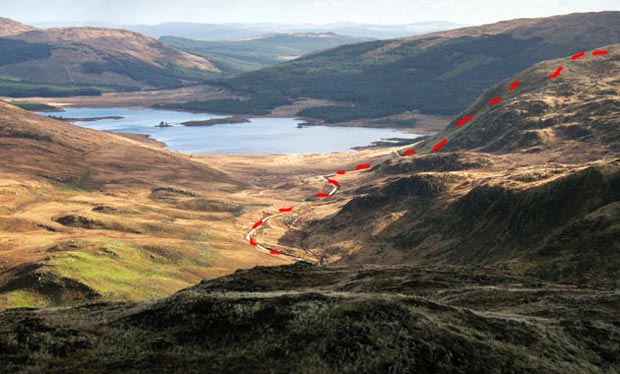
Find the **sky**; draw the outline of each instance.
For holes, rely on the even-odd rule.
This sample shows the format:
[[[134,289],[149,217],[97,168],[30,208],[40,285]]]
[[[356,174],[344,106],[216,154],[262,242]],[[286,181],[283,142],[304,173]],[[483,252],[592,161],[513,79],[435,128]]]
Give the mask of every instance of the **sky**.
[[[27,24],[85,22],[115,24],[154,24],[168,22],[227,23],[273,23],[296,24],[306,23],[321,24],[348,22],[354,23],[399,24],[440,20],[475,25],[523,17],[540,17],[578,12],[610,10],[620,10],[620,0],[409,0],[17,0],[0,0],[0,16],[14,19]]]

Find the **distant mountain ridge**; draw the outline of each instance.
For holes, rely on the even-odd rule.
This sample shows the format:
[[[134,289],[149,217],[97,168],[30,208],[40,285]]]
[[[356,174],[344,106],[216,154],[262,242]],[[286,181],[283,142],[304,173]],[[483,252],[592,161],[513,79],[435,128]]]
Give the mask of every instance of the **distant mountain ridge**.
[[[121,28],[139,32],[153,37],[170,36],[199,40],[222,41],[231,41],[255,37],[266,34],[281,33],[324,33],[328,32],[362,38],[385,39],[421,34],[443,30],[447,30],[465,26],[466,25],[445,21],[438,20],[399,25],[359,24],[355,23],[340,23],[320,25],[308,24],[250,23],[249,24],[235,23],[214,24],[204,23],[171,22],[152,25],[120,25],[96,23],[80,23],[75,26],[90,26]],[[38,24],[39,27],[57,27],[66,25],[54,23],[52,24]]]
[[[352,44],[370,40],[366,38],[351,37],[329,32],[325,33],[281,33],[261,35],[236,41],[203,41],[167,36],[163,36],[159,40],[168,45],[187,52],[205,57],[211,61],[222,71],[228,73],[236,73],[258,69],[297,58],[308,53],[332,48],[346,44]]]
[[[59,28],[46,30],[36,29],[5,19],[0,21],[0,29],[4,29],[6,35],[0,38],[0,96],[60,96],[78,94],[96,94],[108,90],[122,91],[155,88],[175,87],[200,82],[210,75],[216,74],[218,70],[213,63],[205,58],[177,50],[154,39],[131,31],[100,28]]]

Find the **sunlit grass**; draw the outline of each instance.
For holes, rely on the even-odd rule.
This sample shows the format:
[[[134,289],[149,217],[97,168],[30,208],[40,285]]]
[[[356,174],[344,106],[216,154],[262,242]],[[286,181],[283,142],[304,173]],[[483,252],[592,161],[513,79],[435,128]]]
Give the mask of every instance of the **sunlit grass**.
[[[97,249],[89,252],[76,251],[58,256],[51,260],[51,264],[55,266],[54,271],[60,275],[77,280],[101,294],[104,299],[131,299],[136,300],[160,297],[160,296],[191,285],[191,283],[180,279],[182,270],[172,262],[157,261],[161,256],[151,254],[131,244],[118,240],[93,239],[89,242],[101,244]]]
[[[51,305],[50,301],[46,298],[40,294],[31,291],[25,290],[16,290],[10,292],[6,294],[6,303],[5,307],[8,308],[36,307],[46,307]]]

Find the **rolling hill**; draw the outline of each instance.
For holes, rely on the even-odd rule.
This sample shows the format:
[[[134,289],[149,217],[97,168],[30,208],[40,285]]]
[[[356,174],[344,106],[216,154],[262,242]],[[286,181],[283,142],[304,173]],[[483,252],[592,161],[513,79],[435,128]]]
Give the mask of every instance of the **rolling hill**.
[[[201,180],[220,180],[224,182],[231,182],[226,176],[203,165],[194,165],[187,157],[134,141],[118,135],[86,129],[26,112],[6,103],[0,102],[0,139],[5,153],[0,162],[3,172],[24,174],[33,177],[41,177],[53,180],[64,180],[81,179],[87,176],[94,182],[102,183],[115,174],[115,170],[121,170],[130,177],[123,179],[123,185],[152,185],[150,174],[159,175],[162,181],[172,181],[186,173],[188,177],[195,170],[202,175]]]
[[[471,151],[504,154],[516,152],[549,154],[561,161],[592,161],[602,158],[614,157],[620,153],[620,129],[617,125],[617,119],[620,115],[620,83],[617,78],[620,74],[620,49],[618,44],[599,48],[610,53],[601,57],[593,56],[591,50],[582,58],[572,60],[568,57],[541,62],[500,83],[487,91],[456,117],[460,119],[471,113],[476,115],[471,122],[459,127],[455,126],[456,121],[432,138],[419,149],[429,151],[433,145],[443,138],[451,139],[443,149],[447,151]],[[549,74],[560,66],[564,68],[556,79],[549,79]],[[501,97],[501,105],[488,105],[491,99]],[[509,86],[516,81],[521,82],[516,90],[510,91]]]
[[[248,251],[235,223],[247,210],[253,210],[253,201],[236,196],[245,184],[204,162],[197,161],[189,156],[162,149],[161,144],[133,135],[126,136],[87,129],[39,116],[0,101],[0,148],[3,156],[0,160],[0,308],[43,306],[64,306],[99,300],[132,300],[162,297],[205,279],[229,273],[239,268],[263,264],[282,264],[281,260]]]
[[[620,46],[605,46],[610,55],[598,59],[588,50],[586,58],[574,60],[569,57],[539,63],[490,89],[460,115],[475,114],[473,121],[457,128],[454,122],[443,132],[415,147],[419,154],[411,157],[392,158],[377,165],[369,175],[348,183],[341,200],[302,228],[296,227],[278,239],[279,244],[303,249],[334,263],[345,264],[357,263],[396,264],[404,263],[431,264],[485,265],[508,269],[554,281],[614,288],[619,286],[617,272],[620,262],[620,120],[619,96],[620,88]],[[437,153],[431,153],[431,147],[445,137],[449,142]],[[548,75],[564,64],[563,74],[552,80]],[[501,104],[490,106],[489,99],[503,96]],[[516,80],[523,83],[511,93],[508,87]]]
[[[238,100],[223,100],[194,103],[194,107],[233,112],[261,112],[303,97],[334,100],[348,103],[338,106],[304,109],[299,115],[323,119],[329,122],[341,122],[359,118],[378,118],[418,109],[425,113],[454,115],[461,111],[487,89],[537,62],[568,55],[580,51],[620,42],[620,12],[600,12],[532,19],[520,19],[405,38],[367,42],[339,47],[254,72],[245,73],[216,83],[249,97],[245,102]]]
[[[17,97],[22,96],[42,96],[95,95],[107,90],[123,91],[156,88],[168,88],[197,83],[217,72],[217,68],[205,58],[180,51],[165,45],[152,38],[128,31],[114,29],[92,28],[63,28],[42,30],[16,25],[15,22],[4,19],[0,22],[0,27],[12,30],[9,34],[0,37],[0,95]]]
[[[203,56],[213,62],[221,71],[232,74],[253,70],[257,70],[261,68],[297,58],[308,53],[335,47],[346,44],[358,43],[369,39],[345,36],[332,33],[296,33],[284,34],[275,34],[263,35],[247,39],[235,41],[203,41],[167,36],[160,37],[160,41],[175,48],[194,54]]]

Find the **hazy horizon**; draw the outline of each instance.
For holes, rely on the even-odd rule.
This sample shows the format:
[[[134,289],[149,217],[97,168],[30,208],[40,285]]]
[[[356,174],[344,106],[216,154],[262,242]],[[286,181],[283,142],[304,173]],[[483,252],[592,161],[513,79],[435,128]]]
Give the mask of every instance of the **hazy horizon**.
[[[481,0],[463,2],[452,0],[383,0],[299,0],[294,2],[278,0],[231,0],[224,3],[219,1],[179,0],[174,2],[158,0],[111,1],[95,0],[90,1],[62,0],[53,2],[38,0],[26,0],[19,2],[4,4],[1,15],[27,24],[66,23],[129,25],[150,25],[175,22],[225,24],[230,23],[252,24],[257,23],[304,24],[324,25],[338,23],[359,23],[385,25],[400,25],[431,21],[442,21],[472,25],[496,22],[507,19],[541,17],[579,12],[589,12],[609,10],[620,10],[620,3],[612,0],[574,1],[548,0],[527,0],[511,3],[491,3]]]

